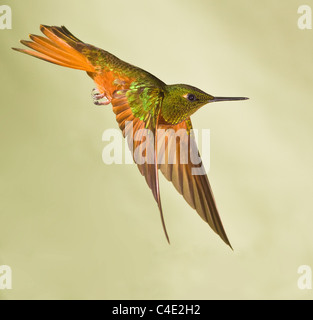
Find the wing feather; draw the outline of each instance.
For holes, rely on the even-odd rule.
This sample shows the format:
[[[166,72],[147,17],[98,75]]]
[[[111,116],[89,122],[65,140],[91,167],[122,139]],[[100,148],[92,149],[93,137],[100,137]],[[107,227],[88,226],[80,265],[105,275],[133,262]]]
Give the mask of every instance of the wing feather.
[[[123,134],[123,136],[127,139],[134,158],[136,152],[137,153],[145,156],[145,160],[149,158],[148,152],[152,150],[152,159],[150,159],[152,163],[147,162],[147,161],[141,164],[135,161],[141,174],[145,177],[146,182],[151,190],[156,201],[157,202],[161,218],[163,229],[168,242],[170,242],[166,227],[161,203],[160,194],[158,171],[156,145],[157,141],[156,134],[156,124],[152,117],[156,115],[156,118],[158,118],[162,101],[162,97],[157,95],[151,95],[151,99],[156,101],[152,102],[153,107],[150,114],[148,111],[144,116],[145,121],[140,120],[139,118],[134,116],[131,104],[126,96],[131,94],[131,89],[125,89],[115,93],[111,102],[113,107],[113,111],[116,115],[116,119]],[[154,138],[151,141],[144,133],[147,128]],[[135,100],[138,105],[138,99],[140,99],[140,94],[137,90],[133,93],[138,95]],[[137,108],[137,114],[144,111],[139,108]],[[128,125],[132,125],[132,130],[129,129]],[[155,88],[153,90],[154,94],[156,94]]]
[[[168,160],[159,164],[159,168],[167,180],[171,181],[178,192],[183,195],[184,198],[191,207],[195,209],[202,219],[207,222],[214,231],[221,237],[223,241],[231,247],[231,246],[221,221],[216,205],[211,187],[208,178],[207,174],[193,175],[192,168],[199,168],[203,165],[202,162],[196,165],[192,164],[190,156],[190,152],[196,152],[199,156],[199,152],[197,148],[192,148],[191,145],[196,146],[195,141],[191,132],[192,126],[190,118],[174,126],[173,125],[161,123],[158,128],[162,130],[164,136],[159,137],[160,144],[158,150],[161,154],[162,154],[162,159]],[[179,135],[180,139],[170,137],[166,135],[166,129],[172,129],[177,133],[180,129],[184,129],[186,133],[185,135]],[[180,152],[182,150],[188,150],[188,162],[181,161]],[[169,158],[168,154],[172,155],[175,151],[175,159],[174,163],[169,163]],[[160,147],[164,148],[165,144],[165,152],[164,149],[159,150]],[[163,156],[164,151],[166,155]]]

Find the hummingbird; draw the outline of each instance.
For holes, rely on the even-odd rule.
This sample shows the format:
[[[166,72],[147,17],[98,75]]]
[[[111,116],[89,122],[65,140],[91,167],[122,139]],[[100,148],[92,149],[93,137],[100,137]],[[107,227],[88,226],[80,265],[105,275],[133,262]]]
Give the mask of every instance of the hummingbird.
[[[93,91],[94,104],[99,105],[106,105],[111,104],[118,124],[132,151],[139,149],[139,153],[145,154],[149,148],[140,147],[145,143],[152,151],[151,156],[152,160],[137,164],[140,172],[145,178],[159,209],[162,224],[166,239],[170,243],[165,224],[161,202],[159,180],[159,171],[163,174],[168,181],[172,182],[177,191],[183,196],[186,201],[226,244],[232,248],[223,226],[206,172],[202,170],[201,174],[194,174],[192,169],[203,168],[202,163],[192,130],[191,115],[204,105],[214,102],[246,100],[246,97],[219,97],[213,96],[193,86],[182,84],[168,85],[150,73],[120,59],[108,52],[80,40],[76,37],[65,27],[41,25],[40,29],[44,36],[29,34],[30,41],[21,40],[20,42],[31,49],[12,48],[12,49],[60,66],[84,71],[94,80],[96,87]],[[194,165],[189,153],[187,161],[182,161],[179,153],[183,150],[192,150],[192,145],[200,160]],[[176,133],[183,130],[184,134],[178,139],[171,140],[163,133],[169,129]],[[142,133],[145,129],[149,130],[154,139],[149,139]],[[171,162],[167,153],[170,149],[175,151]],[[127,129],[128,124],[133,125],[130,134]],[[162,161],[158,161],[161,157]]]

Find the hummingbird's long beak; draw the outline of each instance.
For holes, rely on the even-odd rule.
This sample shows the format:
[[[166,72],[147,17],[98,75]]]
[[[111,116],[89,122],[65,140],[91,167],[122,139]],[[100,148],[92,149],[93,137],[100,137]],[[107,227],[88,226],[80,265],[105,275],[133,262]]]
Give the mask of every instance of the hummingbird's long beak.
[[[212,103],[213,102],[226,101],[230,101],[245,100],[250,99],[246,97],[213,97]]]

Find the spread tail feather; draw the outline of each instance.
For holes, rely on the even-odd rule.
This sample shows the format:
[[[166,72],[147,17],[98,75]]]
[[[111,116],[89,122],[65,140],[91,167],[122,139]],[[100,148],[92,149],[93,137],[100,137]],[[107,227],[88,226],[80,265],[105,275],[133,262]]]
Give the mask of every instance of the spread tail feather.
[[[40,29],[46,37],[35,35],[30,35],[31,41],[27,41],[21,40],[21,43],[33,50],[26,49],[12,48],[13,49],[20,52],[25,53],[38,58],[61,66],[82,70],[89,72],[95,72],[95,68],[87,58],[81,51],[87,45],[70,33],[64,26],[60,27],[40,25]]]

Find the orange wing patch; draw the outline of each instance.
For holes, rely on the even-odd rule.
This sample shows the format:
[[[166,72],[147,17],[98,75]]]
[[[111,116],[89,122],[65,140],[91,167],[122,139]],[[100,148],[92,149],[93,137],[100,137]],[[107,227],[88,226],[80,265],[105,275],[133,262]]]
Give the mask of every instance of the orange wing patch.
[[[105,69],[100,72],[94,73],[88,73],[88,74],[94,81],[95,82],[100,93],[105,94],[105,95],[109,101],[113,103],[112,99],[113,99],[114,92],[118,90],[124,90],[128,89],[130,85],[135,79],[134,79],[124,76],[119,75],[112,71],[106,71]]]
[[[198,155],[200,157],[193,135],[191,134],[192,124],[190,118],[174,126],[161,122],[157,129],[164,129],[163,134],[159,133],[158,146],[159,168],[168,181],[171,181],[176,189],[185,199],[190,206],[195,209],[202,219],[209,224],[214,231],[220,236],[225,243],[231,246],[221,221],[210,184],[208,178],[203,169],[203,174],[195,175],[192,173],[193,168],[202,168],[202,162],[193,165],[191,158],[191,153]],[[174,138],[170,138],[165,134],[168,129],[172,130],[176,133],[183,128],[183,134],[179,135],[179,139],[175,136]],[[186,161],[182,163],[181,150],[188,152]],[[168,155],[173,155],[173,159]],[[169,159],[174,160],[169,163]]]
[[[151,139],[146,135],[144,133],[146,129],[146,124],[152,122],[148,120],[147,123],[143,121],[133,115],[126,95],[127,90],[120,90],[114,93],[112,101],[113,111],[116,115],[116,119],[120,128],[123,132],[123,136],[127,139],[133,158],[135,153],[140,154],[147,159],[153,160],[151,164],[148,160],[142,164],[136,163],[140,172],[145,178],[147,183],[151,190],[159,208],[161,220],[164,232],[168,242],[170,242],[166,228],[163,213],[160,196],[157,159],[156,144],[156,128],[150,125],[149,132],[153,134],[153,139]],[[132,130],[131,132],[129,129],[129,125]]]

